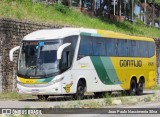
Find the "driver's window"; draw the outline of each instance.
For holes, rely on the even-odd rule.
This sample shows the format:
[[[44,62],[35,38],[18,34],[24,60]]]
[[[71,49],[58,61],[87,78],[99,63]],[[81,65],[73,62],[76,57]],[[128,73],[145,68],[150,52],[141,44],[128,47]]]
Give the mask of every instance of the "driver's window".
[[[62,54],[61,62],[60,63],[60,67],[62,71],[64,71],[68,69],[71,65],[70,60],[70,52],[68,51],[64,51]]]
[[[67,54],[68,53],[64,52],[62,54],[62,62],[61,66],[62,68],[66,68],[67,66]]]

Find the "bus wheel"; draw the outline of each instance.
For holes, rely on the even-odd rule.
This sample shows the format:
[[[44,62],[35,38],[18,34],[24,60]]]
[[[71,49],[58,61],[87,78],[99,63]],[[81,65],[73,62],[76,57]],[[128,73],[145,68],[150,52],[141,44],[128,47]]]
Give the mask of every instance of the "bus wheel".
[[[47,95],[38,95],[37,98],[38,96],[38,100],[47,100],[49,96]]]
[[[144,82],[141,78],[137,86],[136,94],[138,95],[142,95],[143,94]]]
[[[130,84],[130,88],[129,93],[131,95],[135,95],[136,93],[137,85],[135,80],[131,80]]]
[[[73,95],[73,98],[77,100],[77,99],[82,100],[84,98],[85,86],[83,83],[84,82],[79,81],[77,86],[77,90],[76,94]]]

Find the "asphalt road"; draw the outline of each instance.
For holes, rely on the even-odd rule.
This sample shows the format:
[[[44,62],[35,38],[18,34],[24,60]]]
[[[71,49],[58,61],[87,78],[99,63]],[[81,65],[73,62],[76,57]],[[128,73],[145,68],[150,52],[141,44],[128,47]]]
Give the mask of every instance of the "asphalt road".
[[[53,108],[57,107],[57,108],[61,106],[62,105],[66,105],[70,103],[77,104],[78,104],[77,101],[74,101],[69,98],[60,97],[60,98],[51,97],[48,101],[39,101],[35,98],[36,99],[29,99],[13,101],[12,100],[0,101],[0,108]],[[116,117],[118,115],[118,117],[135,117],[133,116],[140,117],[158,117],[160,116],[159,114],[104,114],[105,112],[105,110],[103,109],[98,111],[99,114],[58,114],[52,115],[46,114],[48,115],[42,115],[42,117],[51,117],[55,116],[62,117],[96,117]],[[111,108],[130,108],[159,108],[160,110],[160,102],[156,103],[147,103],[132,105],[119,105],[108,107]],[[156,94],[160,94],[160,91],[156,90],[152,91],[153,90],[146,90],[142,96],[146,96]],[[89,101],[91,100],[97,101],[101,101],[102,99],[92,99],[94,97],[93,96],[89,96],[89,100],[87,96],[85,100],[83,100],[84,103]],[[121,96],[116,94],[118,98],[119,96]],[[80,113],[82,112],[77,112]],[[128,97],[127,95],[126,97]],[[39,116],[41,117],[41,115]]]
[[[25,107],[34,108],[53,108],[57,107],[57,108],[63,105],[66,105],[71,103],[76,104],[79,102],[71,100],[71,98],[69,97],[52,97],[47,101],[39,101],[36,97],[33,99],[17,100],[11,101],[13,100],[6,100],[0,101],[0,108],[27,108]],[[156,94],[160,94],[160,91],[158,90],[145,90],[143,95],[141,96],[144,96]],[[84,103],[92,100],[97,101],[99,102],[103,100],[104,99],[97,99],[92,96],[87,96],[86,99],[82,100],[83,103],[84,101]],[[122,95],[120,95],[116,94],[115,93],[114,98],[115,96],[118,97]],[[129,96],[124,96],[127,97]]]

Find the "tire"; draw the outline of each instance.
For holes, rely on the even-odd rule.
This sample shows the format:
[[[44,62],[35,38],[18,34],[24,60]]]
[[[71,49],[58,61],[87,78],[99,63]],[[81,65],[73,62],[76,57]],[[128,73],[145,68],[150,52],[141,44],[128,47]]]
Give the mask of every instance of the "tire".
[[[143,94],[144,82],[141,78],[138,84],[137,83],[137,87],[136,94],[138,95],[142,95]]]
[[[37,98],[38,96],[38,100],[47,100],[49,96],[47,95],[38,95]]]
[[[137,88],[137,84],[135,80],[131,80],[130,84],[129,95],[136,95]]]
[[[84,98],[85,86],[83,83],[84,82],[79,81],[77,87],[76,95],[75,93],[73,96],[73,98],[77,100],[82,100]]]

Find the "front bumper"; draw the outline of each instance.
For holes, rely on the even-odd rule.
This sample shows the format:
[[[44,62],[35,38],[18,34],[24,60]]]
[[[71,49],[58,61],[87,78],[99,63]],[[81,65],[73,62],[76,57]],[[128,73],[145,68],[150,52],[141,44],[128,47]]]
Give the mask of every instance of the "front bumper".
[[[60,83],[50,84],[30,84],[24,85],[26,84],[21,84],[17,83],[17,89],[19,94],[24,94],[39,95],[56,95],[61,94],[61,83],[59,82]]]

